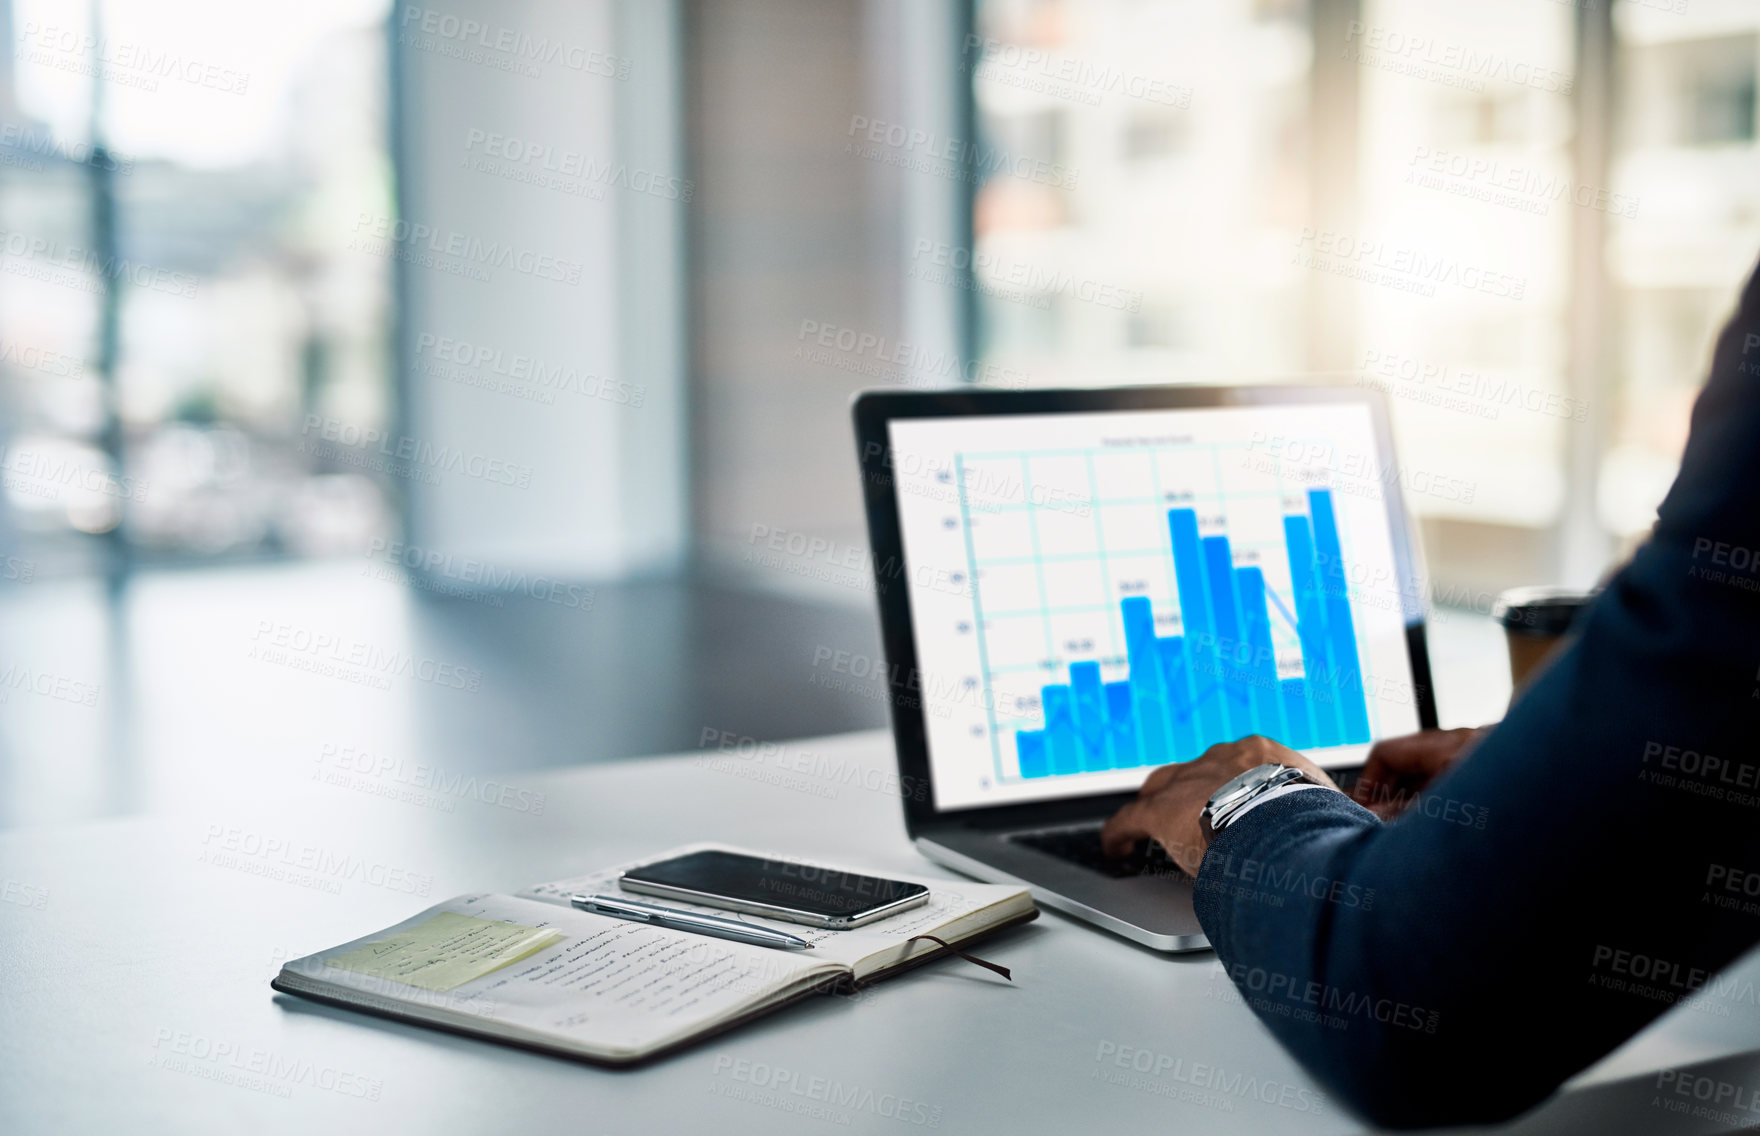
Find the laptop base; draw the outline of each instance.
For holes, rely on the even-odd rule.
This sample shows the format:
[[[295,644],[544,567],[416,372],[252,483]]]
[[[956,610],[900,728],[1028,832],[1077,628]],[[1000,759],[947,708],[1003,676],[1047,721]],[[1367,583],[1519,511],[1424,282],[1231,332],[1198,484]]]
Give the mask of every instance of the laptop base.
[[[1010,841],[1013,832],[952,827],[916,837],[915,846],[933,862],[981,881],[1028,887],[1036,902],[1150,948],[1169,954],[1210,949],[1192,906],[1192,880],[1187,876],[1147,875],[1115,879]]]

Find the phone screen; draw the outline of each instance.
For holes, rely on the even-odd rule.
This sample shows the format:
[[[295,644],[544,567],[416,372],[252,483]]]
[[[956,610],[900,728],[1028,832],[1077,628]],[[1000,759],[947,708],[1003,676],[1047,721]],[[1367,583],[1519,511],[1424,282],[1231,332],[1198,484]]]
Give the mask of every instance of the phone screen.
[[[785,861],[752,857],[721,851],[707,850],[631,869],[623,875],[623,884],[648,885],[743,903],[785,908],[842,921],[928,893],[923,885]]]

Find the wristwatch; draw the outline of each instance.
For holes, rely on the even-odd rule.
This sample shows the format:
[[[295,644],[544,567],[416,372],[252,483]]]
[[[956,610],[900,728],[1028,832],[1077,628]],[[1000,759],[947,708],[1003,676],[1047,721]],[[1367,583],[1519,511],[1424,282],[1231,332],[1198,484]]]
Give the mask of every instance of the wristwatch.
[[[1223,830],[1244,806],[1277,788],[1294,783],[1321,784],[1301,769],[1277,763],[1266,763],[1241,773],[1224,784],[1211,795],[1200,815],[1200,826],[1206,841],[1213,840],[1217,831]]]

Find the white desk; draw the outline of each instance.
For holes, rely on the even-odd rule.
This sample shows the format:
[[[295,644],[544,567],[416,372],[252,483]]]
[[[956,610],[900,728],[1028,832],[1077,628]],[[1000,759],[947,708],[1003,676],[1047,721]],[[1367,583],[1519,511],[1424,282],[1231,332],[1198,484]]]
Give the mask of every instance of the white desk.
[[[1249,1096],[1253,1084],[1300,1106],[1314,1087],[1231,992],[1211,953],[1169,959],[1048,914],[980,951],[1015,970],[1013,985],[957,961],[942,961],[853,998],[822,997],[639,1070],[616,1072],[275,996],[266,985],[281,961],[353,938],[463,890],[516,888],[691,840],[713,839],[937,875],[906,843],[896,799],[859,786],[891,769],[890,739],[876,732],[786,746],[783,759],[854,771],[850,780],[782,770],[775,758],[716,768],[701,754],[592,767],[515,780],[507,807],[455,792],[406,802],[374,793],[399,786],[386,776],[338,786],[296,767],[253,804],[197,798],[187,813],[0,835],[0,1132],[318,1133],[323,1132],[820,1133],[935,1129],[950,1132],[1348,1132],[1358,1127],[1333,1104],[1314,1112]],[[1683,1006],[1517,1130],[1689,1133],[1720,1130],[1652,1107],[1654,1076],[1618,1081],[1662,1066],[1760,1050],[1760,1021],[1751,1010],[1726,1016]],[[1124,1047],[1219,1069],[1222,1088],[1197,1093],[1166,1070],[1134,1087],[1098,1079]],[[245,848],[277,840],[320,870],[282,869],[282,853],[215,858],[213,832],[233,829]],[[801,1089],[854,1101],[813,1116],[777,1106],[814,1104],[788,1092],[748,1099],[784,1069]],[[1760,1087],[1760,1057],[1738,1056],[1714,1068],[1723,1079]],[[520,793],[543,794],[542,812],[519,811]],[[778,785],[724,771],[774,774]],[[408,894],[428,876],[429,896]]]

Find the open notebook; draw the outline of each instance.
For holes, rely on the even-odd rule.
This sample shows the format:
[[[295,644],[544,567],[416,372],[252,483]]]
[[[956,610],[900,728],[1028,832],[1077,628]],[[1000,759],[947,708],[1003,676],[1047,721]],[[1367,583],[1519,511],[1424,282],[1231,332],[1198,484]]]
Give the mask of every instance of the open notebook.
[[[934,935],[953,947],[1036,916],[1036,907],[1025,888],[918,879],[932,890],[927,904],[852,931],[828,931],[751,915],[715,914],[788,931],[813,942],[811,950],[782,951],[610,918],[573,909],[570,894],[614,891],[623,868],[708,848],[740,849],[700,843],[578,878],[535,886],[513,895],[477,894],[455,897],[375,934],[290,962],[271,984],[277,991],[611,1064],[630,1064],[726,1029],[812,993],[866,984],[945,953],[944,947],[911,936]],[[667,899],[666,905],[699,911],[711,909]]]

